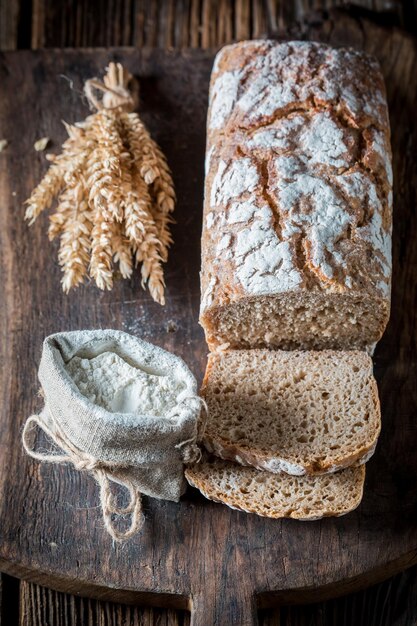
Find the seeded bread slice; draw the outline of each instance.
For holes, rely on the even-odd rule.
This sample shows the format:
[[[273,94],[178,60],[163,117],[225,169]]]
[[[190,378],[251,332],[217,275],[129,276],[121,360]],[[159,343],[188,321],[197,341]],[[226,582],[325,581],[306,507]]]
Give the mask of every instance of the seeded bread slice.
[[[380,411],[377,387],[373,374],[372,360],[366,353],[358,351],[299,351],[238,350],[210,354],[201,393],[208,405],[208,419],[203,441],[207,450],[222,458],[275,473],[284,472],[295,475],[331,473],[359,462],[364,463],[373,454],[380,430]]]
[[[186,469],[185,474],[189,483],[198,489],[208,499],[225,504],[231,508],[272,518],[290,518],[302,520],[313,520],[329,516],[341,516],[355,509],[359,504],[362,498],[365,475],[365,466],[359,466],[346,469],[333,475],[300,477],[256,471],[256,469],[221,460],[214,457]]]

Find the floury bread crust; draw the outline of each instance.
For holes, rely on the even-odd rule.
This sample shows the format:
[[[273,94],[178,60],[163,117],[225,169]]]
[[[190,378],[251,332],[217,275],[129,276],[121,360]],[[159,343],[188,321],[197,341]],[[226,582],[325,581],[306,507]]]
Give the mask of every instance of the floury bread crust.
[[[224,47],[217,56],[211,80],[206,163],[205,203],[202,241],[201,306],[200,320],[211,350],[226,344],[232,348],[265,347],[316,349],[335,348],[339,349],[366,348],[378,341],[388,321],[390,306],[392,197],[392,180],[389,125],[384,85],[377,61],[364,54],[350,49],[334,49],[323,44],[303,42],[278,43],[269,41],[252,41]]]
[[[208,414],[203,440],[206,449],[220,458],[274,473],[284,472],[293,475],[332,473],[357,463],[365,463],[374,452],[381,427],[380,411],[377,386],[373,374],[372,360],[366,353],[358,351],[313,351],[309,352],[253,350],[228,351],[210,354],[201,393],[207,404]]]
[[[212,458],[203,461],[185,470],[186,478],[190,484],[200,490],[203,495],[211,500],[225,504],[231,508],[272,518],[291,518],[301,520],[315,520],[329,516],[342,516],[355,509],[362,499],[365,471],[363,466],[349,468],[338,473],[326,476],[311,476],[295,477],[284,474],[278,475],[267,472],[260,472],[252,468],[239,466],[233,463]]]

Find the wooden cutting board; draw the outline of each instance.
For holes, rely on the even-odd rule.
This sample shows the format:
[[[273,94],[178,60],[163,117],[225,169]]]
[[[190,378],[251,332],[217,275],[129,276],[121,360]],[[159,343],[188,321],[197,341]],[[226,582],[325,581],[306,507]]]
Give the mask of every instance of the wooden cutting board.
[[[345,593],[387,577],[417,561],[417,349],[416,308],[417,257],[416,162],[417,59],[416,42],[397,30],[385,30],[370,23],[337,15],[328,20],[315,19],[290,36],[325,40],[337,45],[352,45],[368,50],[380,59],[387,84],[393,136],[395,190],[394,269],[392,320],[374,356],[383,412],[383,429],[378,449],[368,468],[364,501],[358,509],[346,517],[307,523],[269,520],[238,512],[210,502],[191,488],[179,504],[144,499],[146,522],[140,534],[125,545],[114,545],[103,527],[95,482],[89,475],[64,467],[38,464],[23,455],[20,437],[24,418],[40,408],[36,375],[43,337],[55,331],[85,328],[112,327],[130,332],[181,355],[201,380],[207,349],[197,322],[199,299],[199,246],[203,193],[203,167],[208,83],[213,56],[204,52],[151,52],[132,49],[47,51],[7,53],[0,56],[0,136],[10,142],[0,157],[0,253],[1,257],[0,344],[0,568],[6,572],[68,592],[118,600],[191,609],[193,626],[256,624],[256,608],[284,602],[302,602]],[[62,295],[55,248],[46,239],[46,215],[30,230],[24,222],[22,204],[47,167],[44,154],[33,151],[35,140],[48,135],[56,152],[65,135],[60,119],[73,122],[88,114],[79,92],[85,79],[100,74],[109,60],[121,61],[140,79],[142,115],[162,146],[173,169],[179,199],[174,230],[175,243],[167,267],[167,306],[161,309],[141,290],[139,278],[117,284],[111,293],[101,293],[91,285],[67,296]]]

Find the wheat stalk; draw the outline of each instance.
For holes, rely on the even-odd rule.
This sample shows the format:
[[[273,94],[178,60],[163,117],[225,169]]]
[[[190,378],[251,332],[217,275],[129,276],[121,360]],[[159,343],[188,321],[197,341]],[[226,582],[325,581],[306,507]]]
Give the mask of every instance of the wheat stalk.
[[[151,198],[146,184],[141,177],[136,175],[136,172],[133,170],[129,172],[129,186],[126,197],[124,208],[126,235],[136,247],[140,246],[149,233],[156,234],[156,230],[155,225],[151,211]]]
[[[122,199],[120,187],[122,183],[122,161],[125,151],[119,132],[116,113],[112,111],[100,111],[96,115],[89,129],[89,134],[96,139],[97,145],[91,154],[88,164],[88,174],[89,202],[97,209],[101,210],[107,220],[113,219],[120,222],[123,218]]]
[[[162,263],[167,261],[169,247],[172,242],[169,226],[173,221],[171,215],[175,205],[175,193],[171,174],[165,158],[136,113],[132,113],[135,97],[127,88],[131,75],[119,64],[110,64],[103,83],[94,78],[86,82],[85,90],[90,106],[96,110],[83,121],[74,125],[64,124],[68,134],[60,155],[46,155],[51,164],[47,172],[28,200],[25,215],[30,224],[57,199],[56,211],[51,215],[48,234],[51,241],[60,235],[58,258],[63,272],[62,288],[66,292],[82,283],[89,275],[100,289],[112,289],[116,263],[122,278],[131,278],[134,265],[141,263],[141,285],[148,288],[153,299],[164,305],[165,284]],[[96,95],[97,90],[103,94],[101,100]]]
[[[147,185],[151,185],[159,175],[159,170],[158,161],[151,145],[152,140],[148,131],[136,113],[125,113],[121,115],[121,120],[124,130],[125,140],[129,146],[132,156],[137,165],[141,175],[145,181]]]
[[[175,208],[175,193],[171,174],[165,158],[158,146],[152,139],[136,113],[126,113],[121,118],[126,138],[133,158],[136,171],[136,181],[140,176],[149,188],[148,192],[151,197],[149,204],[157,228],[158,246],[162,260],[166,263],[168,256],[168,249],[173,242],[168,225],[174,221],[169,215]]]
[[[55,198],[60,192],[64,186],[73,184],[72,177],[76,175],[83,166],[88,155],[88,150],[83,141],[83,131],[65,123],[69,138],[63,143],[63,151],[61,155],[48,155],[51,165],[43,178],[26,202],[27,206],[25,214],[25,219],[29,221],[32,225],[40,213],[50,208]]]
[[[127,279],[131,277],[133,270],[133,249],[129,240],[126,235],[122,224],[114,222],[113,227],[112,241],[114,253],[114,260],[119,266],[119,271],[123,278]]]
[[[154,141],[136,113],[124,114],[121,120],[125,128],[125,132],[130,148],[132,155],[143,178],[148,185],[154,184],[154,190],[159,197],[157,199],[158,208],[164,213],[168,213],[174,211],[176,197],[170,169],[167,164],[166,159],[156,142]]]
[[[30,226],[42,212],[50,207],[55,197],[61,190],[64,184],[64,177],[65,171],[62,166],[54,162],[50,167],[45,175],[26,202],[27,206],[25,214],[25,219],[28,219]]]
[[[101,290],[110,290],[113,286],[113,266],[112,262],[113,252],[112,238],[113,222],[107,221],[100,210],[96,210],[93,219],[94,224],[91,233],[91,256],[89,273]]]
[[[63,271],[62,285],[63,289],[66,293],[72,288],[82,283],[87,273],[90,257],[92,223],[91,216],[86,199],[84,184],[80,181],[72,188],[68,188],[63,194],[61,204],[65,206],[65,211],[66,215],[65,226],[62,230],[58,259]]]
[[[164,290],[165,286],[164,276],[161,262],[162,260],[159,253],[158,246],[158,239],[150,235],[143,243],[140,248],[140,257],[142,260],[141,273],[143,289],[147,286],[152,297],[155,301],[162,305],[165,304]]]

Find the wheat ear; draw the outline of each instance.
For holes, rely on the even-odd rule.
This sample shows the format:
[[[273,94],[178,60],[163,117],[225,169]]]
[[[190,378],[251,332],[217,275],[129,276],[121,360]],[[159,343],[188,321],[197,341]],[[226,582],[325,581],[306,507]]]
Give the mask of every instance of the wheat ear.
[[[31,223],[58,198],[57,207],[50,219],[48,234],[51,240],[60,235],[59,261],[63,272],[62,285],[65,292],[82,283],[88,273],[100,289],[112,289],[115,263],[123,278],[129,278],[133,271],[133,262],[141,264],[141,285],[148,288],[153,299],[163,304],[165,284],[162,263],[166,262],[172,239],[169,228],[175,203],[175,195],[171,173],[164,156],[137,115],[132,112],[136,103],[135,94],[127,89],[132,77],[120,64],[110,63],[103,83],[96,79],[86,80],[85,91],[90,107],[96,111],[81,122],[74,125],[65,124],[68,135],[60,155],[46,155],[51,164],[46,174],[27,201],[25,217]]]
[[[107,220],[123,221],[123,214],[121,189],[122,179],[122,161],[125,151],[120,137],[116,112],[103,110],[95,114],[88,133],[95,138],[97,144],[89,159],[88,168],[89,201],[96,209],[101,211]]]
[[[92,226],[91,215],[89,211],[83,182],[80,180],[74,187],[66,189],[62,195],[61,200],[61,204],[66,210],[61,212],[66,215],[65,227],[62,231],[58,256],[59,263],[63,270],[62,285],[64,292],[68,293],[70,289],[75,287],[82,283],[87,273],[89,263],[91,242],[90,241]]]

